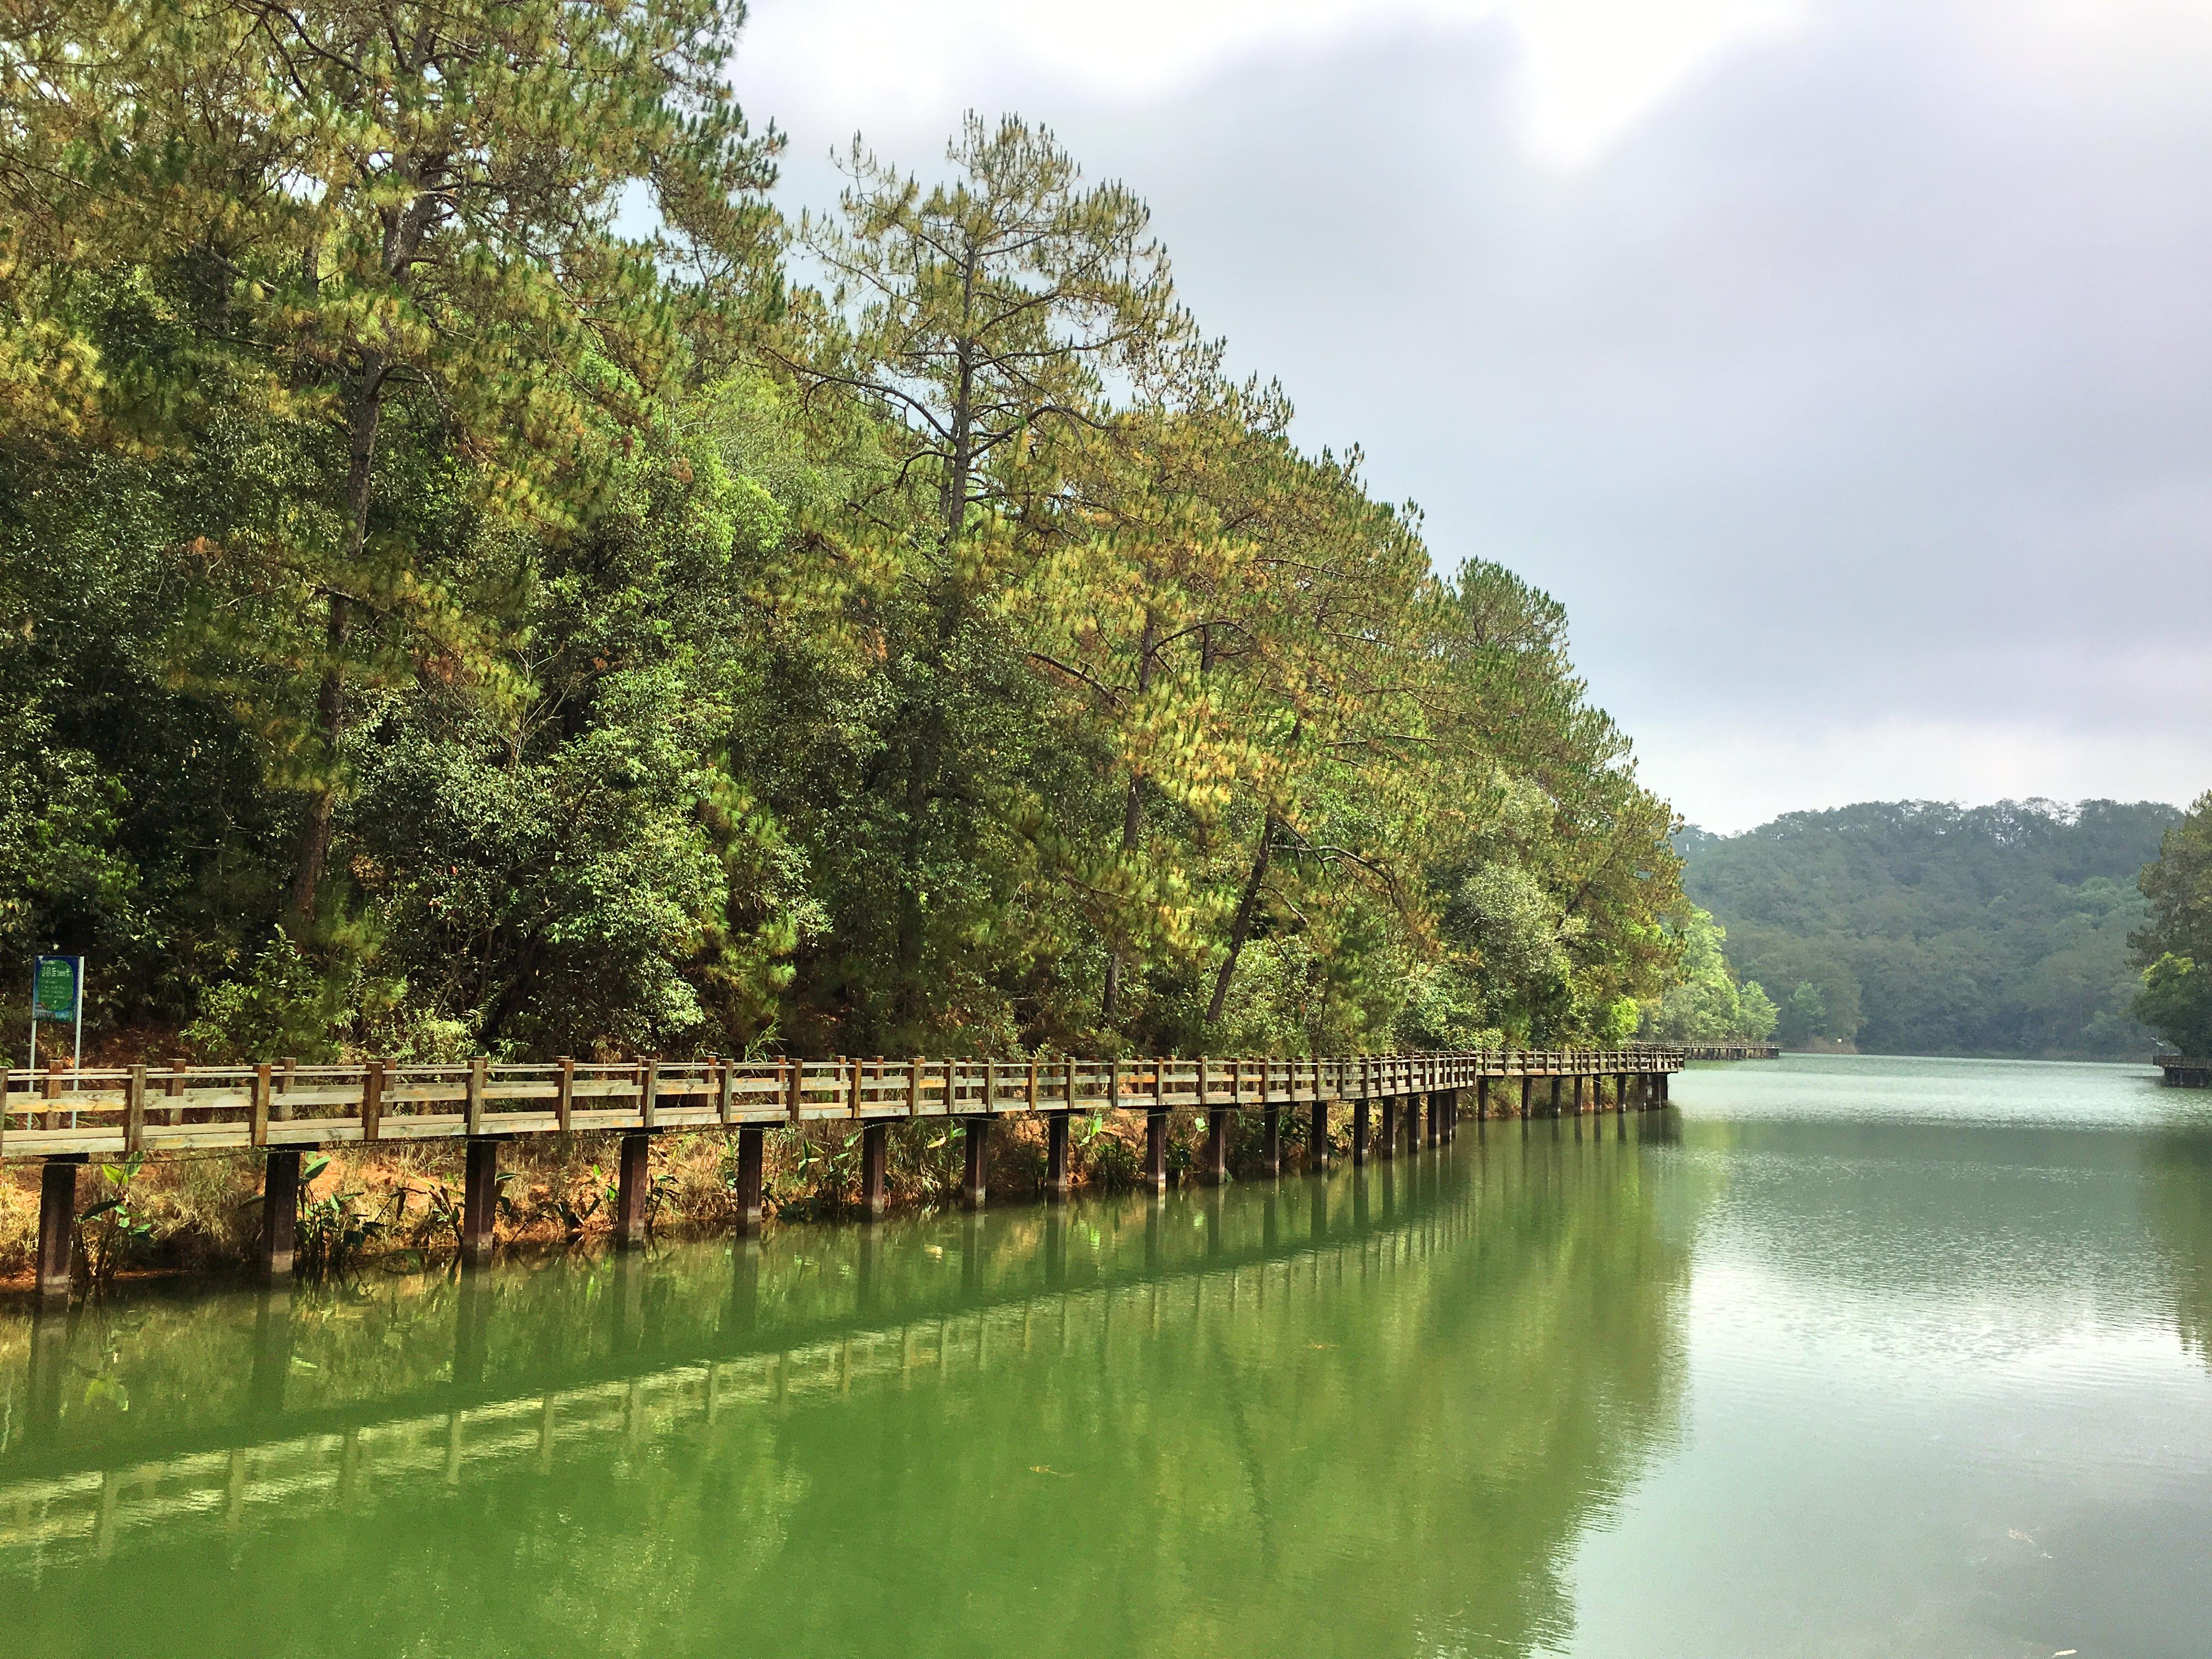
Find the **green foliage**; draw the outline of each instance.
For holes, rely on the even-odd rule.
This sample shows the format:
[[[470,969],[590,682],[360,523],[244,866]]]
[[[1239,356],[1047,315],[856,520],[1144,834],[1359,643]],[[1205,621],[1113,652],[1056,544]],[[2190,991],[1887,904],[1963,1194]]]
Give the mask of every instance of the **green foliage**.
[[[1790,1044],[1852,1043],[1865,1052],[2104,1056],[2139,1054],[2147,1038],[2130,1006],[2137,985],[2128,963],[2128,932],[2144,915],[2131,883],[2178,814],[2161,804],[2088,801],[2072,807],[2033,801],[1968,809],[1939,803],[1871,803],[1828,811],[1792,814],[1736,837],[1684,831],[1685,889],[1727,927],[1726,955],[1739,975],[1755,979],[1780,1000],[1779,1040]]]
[[[1637,782],[1630,748],[1572,672],[1561,607],[1492,564],[1436,577],[1415,511],[1373,499],[1358,456],[1299,452],[1279,388],[1233,382],[1177,301],[1143,202],[1018,119],[965,125],[933,185],[854,147],[839,212],[799,226],[811,289],[783,268],[782,228],[760,199],[778,141],[750,134],[723,86],[738,15],[702,0],[465,4],[419,16],[386,0],[332,0],[287,12],[216,0],[170,15],[100,0],[58,0],[0,62],[10,139],[0,191],[0,691],[21,714],[0,738],[0,951],[76,947],[96,958],[94,1024],[210,1057],[1013,1050],[1124,1054],[1620,1038],[1675,974],[1683,922],[1668,808]],[[363,1218],[334,1197],[318,1224],[338,1256],[405,1217]],[[659,214],[649,238],[615,228],[633,186]],[[430,1192],[418,1229],[450,1225],[451,1196]]]
[[[1643,1014],[1642,1035],[1656,1042],[1682,1044],[1766,1041],[1784,1016],[1756,981],[1739,984],[1724,956],[1725,933],[1707,911],[1692,905],[1682,934],[1681,979]],[[1790,1018],[1796,1018],[1796,998],[1807,995],[1820,1010],[1812,1021],[1815,1027],[1827,1018],[1816,988],[1802,984],[1793,995]]]
[[[2197,798],[2184,817],[2161,836],[2156,859],[2142,870],[2138,884],[2148,909],[2142,928],[2129,939],[2136,965],[2143,971],[2132,1008],[2132,1016],[2179,1050],[2191,1056],[2212,1054],[2212,793]]]
[[[184,1029],[183,1036],[198,1054],[218,1064],[280,1054],[318,1061],[331,1055],[340,1014],[330,984],[305,958],[289,935],[274,933],[242,974],[214,986],[201,1000],[199,1017]]]
[[[99,1185],[105,1194],[76,1217],[76,1245],[87,1274],[95,1287],[109,1284],[121,1267],[149,1250],[154,1241],[155,1225],[132,1204],[131,1188],[145,1165],[143,1153],[134,1153],[125,1161],[99,1165]]]

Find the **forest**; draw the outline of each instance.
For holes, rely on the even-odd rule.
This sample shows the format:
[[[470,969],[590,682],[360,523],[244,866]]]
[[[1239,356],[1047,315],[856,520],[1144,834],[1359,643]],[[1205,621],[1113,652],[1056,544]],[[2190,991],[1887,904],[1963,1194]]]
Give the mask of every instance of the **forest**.
[[[88,957],[87,1057],[329,1055],[1310,1052],[1625,1039],[1675,979],[1690,942],[1670,808],[1638,781],[1629,743],[1576,676],[1562,606],[1496,563],[1437,568],[1416,507],[1376,499],[1358,453],[1302,447],[1284,388],[1242,374],[1182,302],[1144,201],[1019,118],[970,118],[921,173],[853,141],[834,208],[787,213],[774,197],[782,137],[730,94],[742,9],[707,0],[268,3],[30,0],[0,49],[0,1041],[18,1062],[33,952]],[[1711,893],[1731,890],[1721,850],[1691,839]],[[1780,933],[1754,924],[1730,948],[1778,961]]]
[[[2182,813],[2161,803],[2027,801],[1970,808],[1925,801],[1877,802],[1784,816],[1745,834],[1725,837],[1688,828],[1677,836],[1687,893],[1725,927],[1725,955],[1736,973],[1759,984],[1776,1006],[1778,1040],[1796,1047],[1853,1047],[1863,1052],[2142,1059],[2153,1043],[2135,1008],[2142,959],[2130,936],[2146,923],[2145,869]]]

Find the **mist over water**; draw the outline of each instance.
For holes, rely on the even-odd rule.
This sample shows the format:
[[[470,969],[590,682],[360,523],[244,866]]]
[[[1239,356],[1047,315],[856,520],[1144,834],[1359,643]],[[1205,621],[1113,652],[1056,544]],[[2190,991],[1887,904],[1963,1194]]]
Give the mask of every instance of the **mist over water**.
[[[0,1315],[0,1623],[30,1652],[514,1653],[1944,1654],[2195,1654],[2212,1604],[2195,1566],[2212,1540],[2210,1117],[2134,1067],[1796,1058],[1691,1073],[1665,1117],[1492,1123],[1419,1160],[1171,1197],[777,1231],[766,1241],[505,1265],[471,1280],[380,1276],[269,1298],[245,1290],[136,1292],[45,1328]]]

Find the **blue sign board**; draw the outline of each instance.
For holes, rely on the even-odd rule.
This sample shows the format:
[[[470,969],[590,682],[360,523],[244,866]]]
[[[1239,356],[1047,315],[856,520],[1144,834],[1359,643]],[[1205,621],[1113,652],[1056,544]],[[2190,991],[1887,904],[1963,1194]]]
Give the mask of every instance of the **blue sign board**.
[[[82,957],[41,956],[33,958],[33,1019],[70,1023],[80,1018],[84,963]]]

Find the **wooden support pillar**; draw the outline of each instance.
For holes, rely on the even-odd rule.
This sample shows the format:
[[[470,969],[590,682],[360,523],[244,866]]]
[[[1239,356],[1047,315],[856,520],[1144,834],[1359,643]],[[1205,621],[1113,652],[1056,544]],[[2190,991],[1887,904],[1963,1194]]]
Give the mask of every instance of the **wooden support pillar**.
[[[617,1246],[627,1249],[643,1245],[647,1237],[647,1200],[649,1191],[650,1135],[641,1132],[623,1133],[620,1141],[615,1231]]]
[[[24,1444],[44,1447],[53,1444],[59,1437],[62,1396],[68,1367],[68,1338],[71,1323],[63,1303],[42,1299],[33,1304],[29,1339],[26,1420],[21,1431]]]
[[[1326,1171],[1328,1161],[1328,1103],[1316,1097],[1310,1106],[1308,1155],[1310,1166],[1315,1171]]]
[[[1521,1115],[1524,1119],[1531,1115],[1533,1078],[1524,1073],[1521,1079],[1521,1097],[1520,1106]]]
[[[280,1149],[269,1152],[264,1177],[260,1266],[264,1279],[278,1281],[289,1277],[293,1270],[300,1193],[301,1152],[295,1149]]]
[[[886,1171],[888,1123],[881,1119],[864,1121],[861,1134],[860,1206],[868,1220],[879,1220],[887,1211]]]
[[[618,1254],[613,1264],[613,1285],[610,1299],[614,1352],[627,1354],[642,1344],[645,1337],[645,1267],[634,1255],[626,1252]]]
[[[1617,1112],[1626,1113],[1629,1106],[1630,1080],[1627,1074],[1617,1074],[1614,1079],[1615,1087],[1615,1097],[1614,1105]]]
[[[1382,1098],[1380,1133],[1376,1146],[1376,1156],[1382,1160],[1389,1160],[1396,1155],[1398,1135],[1398,1103],[1395,1097],[1386,1095]]]
[[[1045,1220],[1044,1250],[1045,1279],[1048,1289],[1065,1290],[1066,1283],[1066,1235],[1070,1223],[1064,1215],[1051,1212]]]
[[[495,1238],[498,1171],[498,1139],[489,1136],[474,1136],[467,1140],[460,1255],[465,1267],[482,1267],[491,1259]]]
[[[1562,1108],[1562,1079],[1554,1073],[1549,1079],[1549,1115],[1554,1117],[1560,1115]]]
[[[1478,1122],[1490,1115],[1489,1093],[1491,1079],[1487,1075],[1477,1079],[1477,1097],[1475,1115]]]
[[[1071,1187],[1070,1162],[1070,1132],[1071,1113],[1064,1110],[1048,1113],[1047,1117],[1048,1143],[1048,1167],[1046,1179],[1046,1195],[1049,1202],[1064,1203],[1069,1196]]]
[[[1657,1091],[1657,1105],[1662,1109],[1669,1103],[1672,1073],[1662,1072],[1656,1074]]]
[[[71,1288],[78,1166],[84,1161],[80,1154],[46,1158],[42,1168],[36,1270],[36,1294],[41,1302],[66,1301]]]
[[[1442,1145],[1442,1091],[1429,1091],[1426,1096],[1427,1108],[1426,1140],[1431,1149]]]
[[[456,1388],[465,1392],[482,1387],[489,1350],[489,1327],[491,1297],[490,1285],[479,1275],[465,1275],[457,1301],[454,1347],[452,1376]]]
[[[736,1194],[736,1229],[740,1236],[749,1236],[759,1231],[763,1212],[763,1128],[748,1124],[738,1128],[738,1151]]]
[[[1584,1079],[1581,1074],[1577,1073],[1573,1081],[1573,1109],[1578,1115],[1585,1110],[1584,1089]]]
[[[1157,1196],[1164,1194],[1167,1184],[1167,1140],[1169,1120],[1167,1112],[1155,1110],[1147,1113],[1145,1164],[1141,1183]]]
[[[1225,1108],[1212,1108],[1206,1111],[1206,1132],[1204,1147],[1202,1181],[1209,1186],[1220,1186],[1226,1182],[1226,1132],[1229,1112]]]
[[[740,1241],[733,1250],[731,1291],[724,1328],[732,1333],[750,1333],[757,1324],[759,1274],[761,1248],[757,1241],[748,1238]]]
[[[963,1205],[971,1211],[981,1211],[987,1202],[987,1158],[990,1117],[981,1115],[971,1115],[963,1118],[964,1169],[962,1195]]]
[[[1270,1178],[1279,1176],[1281,1163],[1280,1109],[1276,1105],[1267,1105],[1262,1110],[1262,1144],[1261,1162],[1262,1174]]]
[[[1352,1128],[1352,1158],[1355,1167],[1363,1165],[1368,1161],[1370,1147],[1370,1104],[1368,1099],[1363,1097],[1353,1103]]]
[[[257,1299],[252,1352],[247,1382],[247,1398],[257,1411],[271,1413],[283,1410],[286,1385],[293,1365],[293,1288],[288,1285],[263,1288]]]

